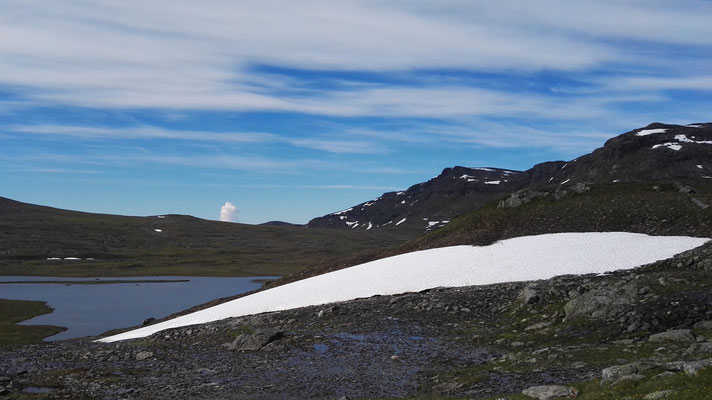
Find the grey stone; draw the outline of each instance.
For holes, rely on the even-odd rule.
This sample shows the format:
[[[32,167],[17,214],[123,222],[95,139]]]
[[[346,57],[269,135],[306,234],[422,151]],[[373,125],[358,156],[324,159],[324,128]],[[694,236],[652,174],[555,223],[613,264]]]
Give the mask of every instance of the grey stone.
[[[669,398],[673,393],[674,395],[674,391],[670,390],[660,390],[662,391],[658,391],[647,394],[644,398],[644,400],[658,400],[665,399]]]
[[[238,336],[230,343],[224,345],[228,350],[243,351],[258,351],[270,343],[283,337],[284,333],[280,328],[270,328],[268,329],[261,329],[252,334],[242,334]]]
[[[432,390],[436,393],[443,394],[449,394],[453,393],[459,389],[463,386],[463,384],[455,382],[448,382],[433,386]]]
[[[150,358],[154,356],[154,353],[150,351],[142,351],[137,353],[136,353],[134,357],[136,361],[142,361]]]
[[[549,322],[540,322],[542,323],[537,323],[529,326],[525,328],[525,331],[538,330],[546,328],[550,326],[552,324]]]
[[[498,205],[499,208],[515,208],[527,203],[537,198],[549,196],[549,193],[540,191],[525,189],[513,193],[507,198],[501,201]]]
[[[536,287],[530,284],[525,287],[520,294],[520,298],[523,304],[533,304],[537,303],[540,299],[540,295]]]
[[[686,353],[694,355],[695,354],[708,354],[712,353],[712,342],[703,342],[699,343],[694,343],[690,345],[686,351]]]
[[[528,388],[522,391],[522,394],[528,397],[540,400],[547,400],[568,397],[575,397],[578,393],[577,389],[571,387],[555,385],[548,385],[544,386],[537,386]]]
[[[694,337],[689,329],[678,329],[659,333],[650,336],[648,340],[651,342],[663,342],[667,341],[678,342],[694,343],[696,341]]]
[[[632,363],[614,366],[603,369],[601,374],[602,376],[601,384],[614,384],[614,385],[627,380],[638,380],[644,377],[638,373],[646,371],[656,367],[656,364],[645,362],[635,362],[637,363]]]
[[[695,324],[694,327],[700,329],[712,330],[712,321],[708,320],[704,321],[700,321]]]
[[[598,289],[590,291],[572,299],[564,305],[564,310],[567,321],[578,317],[585,317],[595,319],[607,319],[622,313],[627,309],[638,296],[638,292],[637,287],[633,284],[629,284],[619,289]]]
[[[707,360],[694,361],[685,363],[684,367],[684,371],[686,375],[694,376],[698,374],[700,370],[712,367],[712,359],[705,359]]]
[[[709,205],[698,199],[699,198],[692,197],[691,200],[692,202],[703,210],[709,208]]]

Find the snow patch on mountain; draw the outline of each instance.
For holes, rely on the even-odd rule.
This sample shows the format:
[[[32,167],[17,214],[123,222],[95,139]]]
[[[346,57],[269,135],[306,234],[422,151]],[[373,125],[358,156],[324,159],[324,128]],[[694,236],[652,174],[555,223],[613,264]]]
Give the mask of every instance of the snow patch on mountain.
[[[700,246],[709,240],[704,238],[650,236],[642,234],[620,232],[562,233],[523,237],[503,240],[488,246],[456,246],[419,251],[386,258],[302,280],[259,292],[209,308],[159,323],[101,339],[103,343],[144,337],[166,329],[209,322],[227,318],[350,300],[378,295],[392,295],[441,287],[457,287],[505,282],[547,279],[557,275],[597,273],[630,268],[668,258],[678,253]]]
[[[667,129],[663,128],[659,128],[657,129],[645,129],[640,131],[636,133],[636,136],[645,136],[653,134],[662,133],[666,132]]]

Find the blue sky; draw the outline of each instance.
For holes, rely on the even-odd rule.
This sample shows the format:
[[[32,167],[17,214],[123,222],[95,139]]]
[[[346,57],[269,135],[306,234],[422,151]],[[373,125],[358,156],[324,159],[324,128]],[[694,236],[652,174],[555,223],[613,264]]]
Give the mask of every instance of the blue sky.
[[[279,220],[299,223],[428,179],[453,165],[527,169],[536,163],[556,159],[571,159],[592,150],[614,135],[657,121],[682,124],[712,121],[712,1],[480,1],[209,1],[37,1],[3,0],[0,9],[0,196],[67,209],[133,215],[180,213],[216,220],[226,200],[238,207],[237,221],[251,223]]]

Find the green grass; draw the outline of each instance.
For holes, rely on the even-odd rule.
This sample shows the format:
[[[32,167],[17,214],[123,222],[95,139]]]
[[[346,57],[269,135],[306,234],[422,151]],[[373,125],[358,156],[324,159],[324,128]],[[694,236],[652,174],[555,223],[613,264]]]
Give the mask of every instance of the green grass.
[[[29,344],[41,342],[43,338],[62,332],[66,328],[44,325],[32,326],[16,324],[39,315],[51,313],[52,309],[43,302],[37,301],[10,300],[0,299],[0,346]]]

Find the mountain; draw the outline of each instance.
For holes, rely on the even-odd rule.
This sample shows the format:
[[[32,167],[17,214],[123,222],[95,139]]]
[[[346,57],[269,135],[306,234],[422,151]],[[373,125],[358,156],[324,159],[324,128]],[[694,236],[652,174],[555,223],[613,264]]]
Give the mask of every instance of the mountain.
[[[78,212],[28,204],[0,197],[0,275],[97,276],[187,275],[241,276],[270,275],[284,275],[316,263],[390,243],[396,243],[396,238],[374,232],[365,232],[306,229],[302,226],[248,225],[204,220],[185,215],[162,215],[147,217],[134,217]]]
[[[405,231],[414,234],[419,234],[447,224],[452,217],[478,207],[519,187],[516,183],[520,180],[521,172],[492,168],[467,168],[457,166],[453,168],[447,168],[438,176],[426,182],[414,185],[404,191],[385,193],[376,199],[359,204],[348,209],[313,219],[306,226],[310,228],[326,227],[331,228],[350,228],[354,230],[370,230],[385,229]]]
[[[313,219],[306,225],[310,228],[324,227],[358,230],[395,230],[406,236],[414,237],[444,226],[457,216],[479,208],[491,201],[503,198],[513,192],[529,189],[551,188],[556,189],[583,183],[677,181],[707,186],[712,184],[712,123],[695,124],[683,126],[654,123],[610,139],[599,149],[570,161],[554,161],[538,164],[525,171],[517,171],[494,168],[469,168],[461,167],[447,168],[438,176],[426,182],[414,185],[404,191],[385,193],[380,197],[337,212]]]

